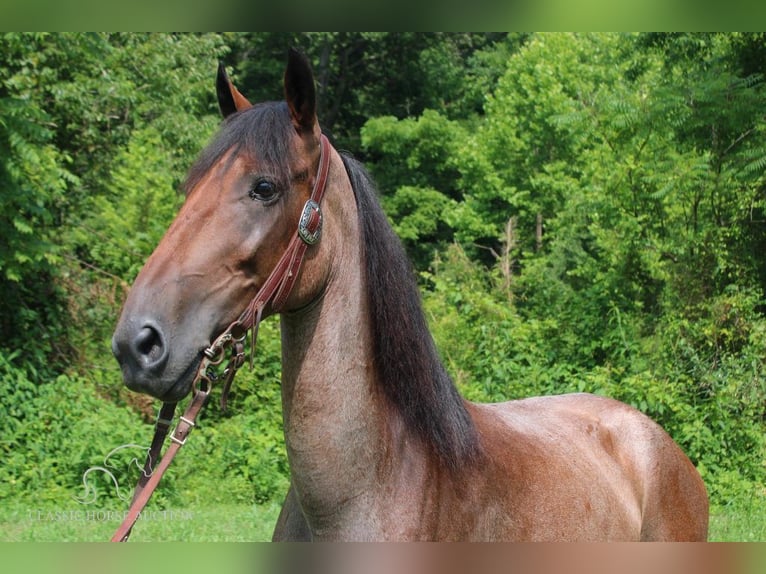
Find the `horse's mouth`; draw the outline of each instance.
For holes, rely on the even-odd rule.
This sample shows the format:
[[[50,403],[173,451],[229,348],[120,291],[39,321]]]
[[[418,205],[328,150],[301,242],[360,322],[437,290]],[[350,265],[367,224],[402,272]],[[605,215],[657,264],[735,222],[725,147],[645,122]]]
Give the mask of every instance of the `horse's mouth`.
[[[123,365],[123,379],[126,386],[133,391],[142,393],[165,402],[178,402],[184,398],[191,392],[194,379],[201,362],[203,354],[201,350],[188,364],[180,374],[171,378],[167,372],[162,378],[148,376],[144,373],[138,373],[132,372]]]
[[[175,382],[166,392],[156,397],[164,402],[178,402],[187,396],[191,392],[195,376],[199,368],[202,358],[202,352],[200,352],[188,365]]]

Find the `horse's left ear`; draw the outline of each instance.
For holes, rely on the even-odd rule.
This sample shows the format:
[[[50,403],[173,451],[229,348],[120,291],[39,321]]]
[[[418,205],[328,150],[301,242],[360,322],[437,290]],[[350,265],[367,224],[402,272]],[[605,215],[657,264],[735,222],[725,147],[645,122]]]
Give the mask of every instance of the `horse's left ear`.
[[[295,128],[300,133],[313,131],[316,121],[316,92],[313,74],[309,61],[304,55],[292,47],[288,55],[288,62],[284,78],[284,84],[285,96]]]
[[[223,63],[219,63],[216,85],[217,96],[220,110],[224,118],[236,112],[250,108],[252,105],[236,88],[230,80],[227,74]]]

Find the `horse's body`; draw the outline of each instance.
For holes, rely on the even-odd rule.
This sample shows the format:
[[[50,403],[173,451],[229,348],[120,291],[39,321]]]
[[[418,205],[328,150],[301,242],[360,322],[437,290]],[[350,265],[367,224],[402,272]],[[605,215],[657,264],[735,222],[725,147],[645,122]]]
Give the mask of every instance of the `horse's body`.
[[[303,268],[284,306],[265,313],[281,311],[284,426],[292,483],[274,534],[274,539],[361,540],[705,540],[709,507],[703,483],[689,460],[662,429],[634,408],[612,400],[585,394],[527,399],[492,405],[471,404],[460,398],[439,360],[420,307],[416,285],[401,248],[379,206],[361,165],[331,149],[329,178],[322,206],[324,229],[320,243],[309,248]],[[292,54],[285,79],[286,104],[263,104],[253,107],[224,78],[219,78],[219,100],[227,121],[218,138],[189,173],[187,200],[170,229],[135,281],[115,334],[113,347],[129,386],[171,402],[187,395],[203,349],[236,318],[275,266],[290,239],[303,204],[311,192],[319,159],[320,132],[315,115],[313,77],[304,58]]]

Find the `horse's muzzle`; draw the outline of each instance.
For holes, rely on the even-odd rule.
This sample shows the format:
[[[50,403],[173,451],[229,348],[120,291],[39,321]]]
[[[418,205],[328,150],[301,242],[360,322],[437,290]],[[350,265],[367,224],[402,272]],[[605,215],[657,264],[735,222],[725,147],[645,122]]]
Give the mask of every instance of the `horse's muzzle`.
[[[132,390],[149,394],[153,396],[160,396],[167,391],[162,383],[162,377],[168,362],[169,355],[166,339],[160,327],[155,323],[147,321],[139,323],[140,327],[136,328],[132,322],[118,326],[112,340],[112,352],[120,365],[125,384]]]

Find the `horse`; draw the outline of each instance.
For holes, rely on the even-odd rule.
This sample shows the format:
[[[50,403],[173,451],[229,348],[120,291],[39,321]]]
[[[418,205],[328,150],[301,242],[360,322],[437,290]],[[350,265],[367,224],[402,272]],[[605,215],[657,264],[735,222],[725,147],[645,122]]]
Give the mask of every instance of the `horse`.
[[[244,324],[245,331],[267,315],[280,315],[282,358],[281,392],[285,442],[290,470],[290,485],[274,531],[273,540],[356,541],[399,540],[458,541],[705,541],[708,534],[708,500],[704,483],[690,460],[661,427],[639,411],[614,399],[582,393],[528,398],[493,404],[476,404],[461,397],[441,361],[422,309],[418,285],[408,258],[379,203],[373,181],[361,163],[331,146],[317,119],[315,79],[308,59],[291,49],[283,80],[285,101],[250,104],[219,65],[216,94],[224,120],[218,133],[189,170],[184,186],[186,198],[178,214],[136,278],[125,301],[111,344],[128,388],[173,403],[189,395],[206,347],[231,325]],[[264,289],[279,268],[290,287],[255,305],[253,294]],[[299,226],[302,259],[286,271],[283,254],[295,244]],[[306,237],[305,219],[313,222]]]

